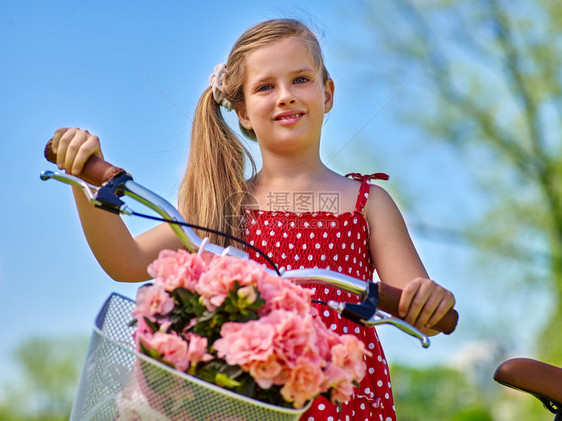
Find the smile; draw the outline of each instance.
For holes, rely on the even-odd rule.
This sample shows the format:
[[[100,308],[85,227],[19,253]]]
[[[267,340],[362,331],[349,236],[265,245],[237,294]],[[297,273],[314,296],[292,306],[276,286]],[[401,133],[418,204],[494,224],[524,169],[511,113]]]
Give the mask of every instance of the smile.
[[[298,118],[302,116],[304,114],[302,113],[294,113],[296,114],[281,116],[276,118],[276,120],[286,120]]]

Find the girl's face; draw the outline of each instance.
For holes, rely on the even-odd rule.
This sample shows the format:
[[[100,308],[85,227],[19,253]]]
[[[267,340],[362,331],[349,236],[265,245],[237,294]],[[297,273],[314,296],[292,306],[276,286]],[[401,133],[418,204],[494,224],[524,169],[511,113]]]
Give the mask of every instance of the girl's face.
[[[245,77],[243,89],[245,104],[236,111],[243,127],[249,130],[253,129],[260,145],[278,152],[292,152],[300,145],[318,144],[324,115],[332,108],[334,87],[332,79],[323,84],[320,71],[317,67],[305,42],[298,38],[288,37],[266,46],[258,48],[247,56],[245,63]]]

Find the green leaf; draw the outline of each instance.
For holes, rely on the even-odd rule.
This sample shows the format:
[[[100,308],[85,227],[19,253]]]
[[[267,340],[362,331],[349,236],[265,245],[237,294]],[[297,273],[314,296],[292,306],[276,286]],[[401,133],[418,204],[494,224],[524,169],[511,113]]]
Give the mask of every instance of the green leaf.
[[[241,385],[241,383],[231,378],[227,375],[223,373],[217,373],[215,377],[215,384],[221,387],[223,387],[231,389]]]

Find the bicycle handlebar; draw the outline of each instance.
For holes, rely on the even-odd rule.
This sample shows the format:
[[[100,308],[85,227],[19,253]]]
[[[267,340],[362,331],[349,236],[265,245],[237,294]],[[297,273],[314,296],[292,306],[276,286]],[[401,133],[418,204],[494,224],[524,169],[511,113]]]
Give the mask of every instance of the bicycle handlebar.
[[[95,186],[100,186],[119,175],[126,174],[126,171],[120,168],[116,167],[102,159],[95,156],[91,156],[86,163],[82,171],[78,176],[81,179]],[[46,145],[44,153],[45,157],[49,162],[56,163],[56,158],[57,156],[52,147],[52,139],[50,139]]]
[[[49,172],[42,172],[42,179],[54,178],[60,181],[82,188],[96,206],[118,213],[132,214],[132,212],[116,196],[126,195],[155,211],[168,220],[180,223],[185,222],[180,213],[164,199],[134,182],[130,176],[123,169],[116,167],[93,155],[86,163],[81,173],[77,177]],[[298,269],[300,270],[283,271],[282,276],[293,280],[297,283],[311,282],[339,288],[372,301],[369,311],[365,317],[360,318],[353,307],[358,305],[347,303],[328,303],[332,308],[349,318],[356,318],[366,325],[373,326],[380,323],[374,316],[382,316],[376,311],[379,309],[399,318],[398,307],[402,290],[383,283],[365,282],[338,272],[322,269]],[[231,247],[223,248],[211,243],[205,243],[191,228],[177,224],[170,225],[178,237],[190,251],[197,251],[202,247],[215,254],[225,254],[243,258],[249,258],[247,252]],[[432,329],[448,334],[455,330],[458,320],[457,310],[451,309]],[[418,337],[425,347],[429,346],[428,338],[416,329],[401,320],[392,319],[389,323],[394,324],[408,333]],[[52,148],[52,139],[45,147],[45,157],[49,162],[56,163],[56,155]],[[109,187],[111,195],[109,208],[100,202],[100,196],[103,191],[107,199],[107,192],[103,189]],[[92,196],[92,190],[96,190],[94,186],[98,187],[96,196]]]

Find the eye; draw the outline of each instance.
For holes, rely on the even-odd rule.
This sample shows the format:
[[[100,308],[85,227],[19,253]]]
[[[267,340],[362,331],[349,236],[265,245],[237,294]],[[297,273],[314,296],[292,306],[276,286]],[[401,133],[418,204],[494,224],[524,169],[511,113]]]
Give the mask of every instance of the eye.
[[[272,85],[261,85],[263,86],[259,86],[256,90],[256,92],[264,92],[269,90],[272,89]]]
[[[307,77],[301,76],[295,79],[294,83],[299,84],[305,83],[311,80]]]

